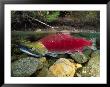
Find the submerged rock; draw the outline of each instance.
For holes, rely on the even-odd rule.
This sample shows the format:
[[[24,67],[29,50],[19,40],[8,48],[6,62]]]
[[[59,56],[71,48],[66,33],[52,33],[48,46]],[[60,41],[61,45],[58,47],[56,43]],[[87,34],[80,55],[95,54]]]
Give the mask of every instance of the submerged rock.
[[[85,66],[78,70],[76,74],[77,74],[78,77],[99,77],[100,75],[100,55],[99,51],[96,51],[91,54],[91,58]]]
[[[89,57],[84,54],[80,52],[76,52],[72,54],[71,55],[72,59],[73,59],[78,63],[84,63],[88,61],[89,59]]]
[[[78,63],[83,63],[87,62],[90,58],[91,55],[93,51],[92,49],[88,47],[84,47],[83,51],[81,52],[76,52],[72,54],[71,55],[72,59],[73,59]]]
[[[81,64],[71,63],[68,59],[62,58],[58,59],[49,69],[48,74],[47,76],[54,77],[73,77],[77,68],[81,67]]]
[[[82,52],[85,56],[90,57],[93,51],[91,48],[87,47],[85,47]]]
[[[100,50],[98,50],[94,51],[91,55],[91,57],[101,56],[100,55]]]
[[[31,57],[26,57],[28,58],[23,58],[15,61],[15,62],[12,63],[11,68],[11,72],[12,76],[17,77],[27,77],[31,75],[38,69],[39,69],[39,65],[41,68],[42,63],[41,65],[41,62],[38,61],[38,59]]]
[[[25,45],[29,47],[32,49],[32,52],[40,54],[44,54],[48,53],[48,51],[44,45],[40,42],[35,42],[31,43]]]
[[[36,76],[39,77],[46,77],[48,73],[48,68],[47,67],[43,67],[39,72],[38,75],[36,72]]]

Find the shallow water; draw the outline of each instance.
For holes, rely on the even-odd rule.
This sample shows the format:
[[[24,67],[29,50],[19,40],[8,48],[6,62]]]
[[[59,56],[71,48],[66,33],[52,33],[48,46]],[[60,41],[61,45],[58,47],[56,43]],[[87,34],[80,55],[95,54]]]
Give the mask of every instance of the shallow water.
[[[60,33],[62,32],[41,32],[25,31],[12,31],[11,34],[11,58],[12,64],[14,61],[18,61],[20,59],[30,57],[30,55],[28,55],[25,53],[21,52],[17,46],[17,45],[21,44],[25,44],[26,45],[32,43],[34,43],[39,40],[45,37],[50,34]],[[38,74],[43,72],[40,72],[46,68],[46,72],[47,71],[49,67],[50,67],[60,58],[65,58],[70,60],[71,61],[75,61],[77,63],[76,61],[77,61],[81,62],[83,61],[79,59],[82,59],[78,57],[82,57],[79,55],[75,56],[77,60],[71,59],[70,55],[66,54],[60,55],[62,54],[58,55],[58,58],[52,58],[49,56],[47,56],[45,61],[47,62],[43,62],[43,63],[44,68],[40,69],[42,70],[40,71],[38,71],[40,70],[36,71],[36,73],[34,73],[30,76],[35,76],[33,77],[39,76],[43,76],[40,74]],[[91,33],[93,32],[89,33],[91,32],[87,33],[87,32],[82,33],[84,32],[76,33],[72,32],[69,34],[75,37],[86,38],[88,40],[94,40],[94,46],[98,49],[96,50],[100,50],[100,34],[99,32]],[[88,55],[87,57],[89,57],[84,59],[82,60],[84,61],[85,61],[89,59],[90,55],[89,56],[88,53],[90,51],[84,51],[87,53],[83,53]],[[43,58],[39,58],[41,62],[42,59]],[[46,73],[44,73],[44,71],[43,71],[44,75],[46,75]],[[33,50],[33,53],[36,53],[36,51],[34,52]],[[37,72],[37,76],[36,74]]]

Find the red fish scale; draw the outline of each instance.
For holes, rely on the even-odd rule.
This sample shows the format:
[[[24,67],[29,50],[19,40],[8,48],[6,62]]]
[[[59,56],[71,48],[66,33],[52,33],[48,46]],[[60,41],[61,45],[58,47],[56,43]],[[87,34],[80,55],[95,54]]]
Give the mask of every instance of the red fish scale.
[[[64,34],[60,33],[61,34],[55,34],[49,35],[45,37],[40,40],[47,49],[52,52],[54,51],[57,52],[71,52],[78,51],[82,51],[83,47],[86,46],[91,46],[92,44],[92,42],[83,38],[79,38],[73,37],[72,36],[68,34]]]

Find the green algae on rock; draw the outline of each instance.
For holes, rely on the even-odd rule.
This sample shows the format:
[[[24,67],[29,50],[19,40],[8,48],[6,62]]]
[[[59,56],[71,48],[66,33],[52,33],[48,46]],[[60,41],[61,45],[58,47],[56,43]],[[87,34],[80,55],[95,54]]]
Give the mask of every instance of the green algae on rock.
[[[76,52],[72,54],[71,55],[72,59],[73,59],[78,63],[84,63],[88,61],[89,59],[89,57],[88,57],[82,53],[80,52]]]
[[[48,72],[48,68],[47,67],[43,67],[39,72],[37,76],[36,74],[37,77],[47,77]]]
[[[100,55],[99,51],[95,51],[91,54],[91,58],[85,66],[78,70],[77,69],[77,73],[76,73],[78,77],[99,77],[100,75]]]
[[[82,52],[85,56],[90,57],[93,51],[90,47],[85,47]]]
[[[32,75],[38,68],[39,70],[39,66],[41,66],[41,64],[38,60],[38,59],[32,57],[28,57],[26,58],[22,58],[18,60],[16,60],[16,61],[12,63],[11,68],[11,75],[14,77],[28,77]]]
[[[95,51],[91,54],[91,57],[100,56],[100,50],[97,50]]]
[[[41,54],[41,55],[44,54],[48,53],[48,51],[44,45],[40,42],[34,42],[32,43],[26,44],[26,46],[27,46],[31,48],[32,48],[32,50],[33,52]]]

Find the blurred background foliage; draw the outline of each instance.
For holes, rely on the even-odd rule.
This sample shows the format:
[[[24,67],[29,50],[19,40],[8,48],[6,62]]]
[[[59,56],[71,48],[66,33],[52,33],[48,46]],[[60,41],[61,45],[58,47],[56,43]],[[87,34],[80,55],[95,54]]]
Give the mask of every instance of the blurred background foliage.
[[[83,28],[87,26],[88,28],[91,27],[97,30],[100,28],[100,11],[12,11],[11,14],[11,29],[14,30],[19,30],[23,31],[26,30],[35,31],[37,29],[43,29],[50,28],[37,21],[33,20],[34,19],[40,20],[41,21],[52,26],[62,27],[64,26],[68,26],[72,28],[70,29],[77,28]]]

